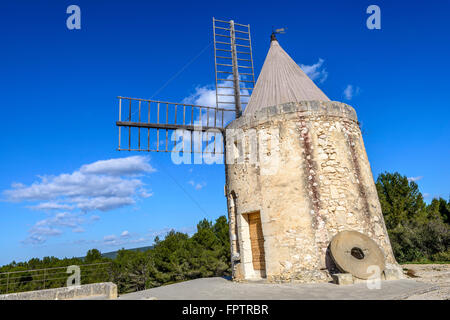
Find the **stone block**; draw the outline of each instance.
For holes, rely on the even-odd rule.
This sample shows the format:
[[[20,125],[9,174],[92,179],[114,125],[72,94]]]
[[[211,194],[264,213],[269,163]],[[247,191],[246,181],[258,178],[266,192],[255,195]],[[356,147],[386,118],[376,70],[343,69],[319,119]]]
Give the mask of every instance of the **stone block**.
[[[56,293],[56,300],[67,300],[74,299],[75,297],[75,293],[76,289],[75,286],[73,287],[68,287],[62,288],[54,293]],[[49,300],[42,297],[41,296],[42,300]]]
[[[75,286],[73,287],[75,291],[75,296],[80,297],[87,297],[92,295],[92,286],[81,285],[79,286]]]
[[[399,270],[395,269],[386,268],[383,273],[386,280],[398,280],[404,278],[404,277]]]
[[[338,285],[349,285],[354,283],[352,274],[346,273],[337,273],[339,274],[332,274],[333,282],[334,283]]]
[[[118,292],[117,285],[113,283],[106,283],[107,287],[107,291],[106,289],[107,294],[107,298],[110,299],[117,299],[118,295]]]

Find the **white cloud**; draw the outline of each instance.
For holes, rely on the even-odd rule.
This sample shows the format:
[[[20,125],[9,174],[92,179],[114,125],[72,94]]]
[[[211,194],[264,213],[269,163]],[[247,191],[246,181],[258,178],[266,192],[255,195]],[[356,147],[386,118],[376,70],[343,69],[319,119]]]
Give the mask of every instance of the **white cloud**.
[[[136,244],[152,240],[150,238],[146,237],[133,238],[129,233],[126,233],[123,237],[124,231],[120,236],[114,235],[109,235],[104,237],[100,244],[106,246],[110,246],[114,247],[119,246],[124,246],[128,244]]]
[[[84,165],[78,170],[71,173],[64,173],[54,176],[38,176],[39,180],[34,182],[30,186],[22,183],[13,183],[10,189],[3,192],[4,197],[10,202],[39,202],[29,207],[34,210],[52,211],[57,210],[77,210],[81,211],[77,213],[60,212],[49,218],[37,222],[35,226],[29,231],[31,235],[24,241],[32,243],[44,243],[47,237],[62,234],[61,230],[52,228],[55,226],[72,228],[74,232],[81,232],[82,228],[78,225],[85,222],[80,215],[87,212],[96,210],[107,211],[126,206],[135,204],[138,199],[147,198],[154,194],[146,189],[140,175],[156,171],[150,164],[148,157],[138,156],[97,161],[93,163]],[[98,220],[98,216],[91,216],[91,222]]]
[[[7,200],[15,202],[32,201],[45,201],[31,207],[35,209],[72,209],[76,207],[84,211],[98,210],[105,211],[136,203],[135,197],[148,197],[153,194],[144,188],[144,182],[133,175],[142,173],[153,172],[153,168],[146,162],[149,158],[141,157],[129,157],[126,158],[102,161],[98,161],[92,164],[82,166],[80,170],[68,174],[64,173],[57,176],[40,176],[40,181],[35,182],[28,186],[16,183],[12,185],[12,189],[3,192]]]
[[[33,227],[28,231],[29,235],[22,243],[40,244],[44,243],[49,237],[62,235],[63,231],[60,228],[67,228],[72,229],[72,231],[76,233],[81,233],[85,231],[81,226],[85,221],[81,214],[77,213],[61,212],[56,214],[51,217],[41,220],[35,223]]]
[[[150,229],[148,233],[144,235],[140,235],[136,233],[125,230],[118,235],[114,234],[107,235],[100,239],[89,240],[83,239],[77,240],[72,243],[79,244],[94,244],[100,248],[103,247],[124,247],[128,245],[135,245],[145,243],[149,244],[154,241],[154,237],[158,236],[162,238],[168,233],[173,230],[191,235],[196,231],[196,227],[185,227],[176,229],[167,227],[158,230],[154,230]]]
[[[187,104],[191,104],[203,106],[208,106],[215,107],[216,105],[216,94],[215,89],[211,86],[199,86],[195,88],[195,92],[189,96],[184,99],[183,98],[183,103]]]
[[[96,197],[78,197],[71,200],[76,202],[78,208],[86,212],[95,210],[104,211],[108,211],[117,208],[123,207],[123,206],[135,204],[136,201],[130,196],[100,196]]]
[[[156,171],[148,162],[148,158],[141,156],[130,156],[132,157],[102,160],[89,164],[81,166],[80,172],[87,174],[103,174],[116,176],[127,175],[134,175],[138,174],[155,172]]]
[[[184,99],[182,103],[203,106],[216,107],[216,91],[212,85],[207,85],[205,86],[199,86],[195,88],[195,92]],[[224,112],[223,121],[224,125],[233,120],[235,115],[234,110],[234,96],[220,96],[219,102],[228,102],[231,104],[219,104],[220,108],[229,109],[231,111]],[[207,121],[206,110],[203,110],[201,125],[206,126],[207,122],[211,125],[214,124],[215,117],[212,111],[209,114],[209,121]],[[219,88],[218,90],[219,94],[230,95],[234,95],[234,89],[230,88]],[[223,81],[218,83],[218,87],[232,87],[232,82],[228,81]],[[216,124],[218,125],[222,123],[221,113],[217,113]],[[249,95],[249,91],[241,88],[241,95]],[[241,102],[248,102],[249,97],[241,96]],[[197,114],[195,121],[200,124],[200,118]],[[226,79],[231,80],[233,75],[230,75]],[[241,82],[241,87],[245,87],[245,83]],[[243,75],[242,80],[246,79]]]
[[[347,85],[343,92],[344,97],[348,100],[350,100],[355,96],[357,96],[360,92],[360,88],[358,87],[352,87],[354,86],[350,84],[348,85]]]
[[[62,212],[53,216],[53,217],[41,220],[36,223],[35,226],[43,227],[44,226],[52,227],[56,226],[65,227],[75,228],[79,226],[84,220],[79,214],[74,214],[66,212]]]
[[[167,227],[157,230],[150,229],[149,232],[150,232],[149,236],[153,238],[157,236],[161,238],[164,238],[169,232],[173,230],[177,232],[186,233],[190,235],[191,235],[196,231],[196,227],[190,226],[192,227],[184,227],[176,229]]]
[[[27,244],[35,244],[33,245],[40,244],[46,242],[47,238],[53,236],[57,236],[62,234],[62,231],[58,229],[52,227],[46,226],[41,226],[35,225],[28,231],[29,235],[26,239],[22,241],[22,243]]]
[[[77,233],[81,233],[85,232],[85,229],[81,227],[77,227],[77,228],[72,229],[72,232]]]
[[[191,180],[187,182],[189,183],[187,184],[189,184],[195,188],[196,190],[200,190],[204,187],[206,186],[206,182],[201,182],[199,183],[192,180]]]
[[[327,79],[328,75],[328,73],[325,68],[323,68],[324,59],[320,58],[319,58],[318,62],[314,64],[310,65],[306,65],[300,64],[301,69],[302,69],[309,78],[314,81],[316,80],[321,83],[322,83]]]
[[[50,202],[45,202],[39,203],[38,205],[32,206],[27,207],[34,210],[70,210],[74,209],[74,206],[73,205],[63,204],[56,202],[48,201]],[[21,186],[25,187],[24,185]]]
[[[421,180],[423,177],[424,176],[419,176],[415,177],[409,177],[406,179],[410,182],[413,182]]]

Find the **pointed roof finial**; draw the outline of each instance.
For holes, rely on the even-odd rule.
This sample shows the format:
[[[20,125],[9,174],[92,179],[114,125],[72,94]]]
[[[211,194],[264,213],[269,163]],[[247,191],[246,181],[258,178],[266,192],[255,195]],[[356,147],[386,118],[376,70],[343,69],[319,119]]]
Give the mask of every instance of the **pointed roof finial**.
[[[276,41],[277,40],[276,35],[274,32],[272,32],[271,37],[271,41]]]
[[[288,28],[284,28],[274,29],[272,26],[271,42],[273,41],[277,41],[276,34],[284,34],[286,29]]]

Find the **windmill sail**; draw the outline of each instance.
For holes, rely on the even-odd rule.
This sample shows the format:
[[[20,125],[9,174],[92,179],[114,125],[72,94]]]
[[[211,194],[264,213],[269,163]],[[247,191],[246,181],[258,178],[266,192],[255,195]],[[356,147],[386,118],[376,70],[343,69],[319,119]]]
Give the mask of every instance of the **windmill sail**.
[[[207,106],[123,97],[119,96],[119,118],[116,124],[119,128],[118,143],[118,151],[172,152],[207,153],[220,154],[224,152],[223,139],[223,131],[228,122],[241,115],[242,111],[242,105],[246,105],[253,89],[255,80],[251,47],[250,26],[236,23],[232,20],[228,21],[218,20],[213,18],[216,101],[216,106]]]

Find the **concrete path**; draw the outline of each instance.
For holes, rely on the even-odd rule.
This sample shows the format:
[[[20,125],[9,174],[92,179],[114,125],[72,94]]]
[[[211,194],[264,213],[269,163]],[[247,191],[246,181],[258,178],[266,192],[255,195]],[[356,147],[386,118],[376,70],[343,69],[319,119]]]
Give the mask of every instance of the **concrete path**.
[[[363,283],[345,286],[340,286],[330,283],[308,284],[295,284],[291,283],[281,284],[255,283],[238,283],[222,278],[203,278],[155,288],[127,294],[119,296],[119,299],[136,300],[148,299],[163,300],[180,300],[184,299],[189,300],[253,300],[273,300],[369,300],[400,299],[405,299],[410,296],[424,293],[432,290],[436,290],[436,285],[410,280],[381,281],[381,289],[368,289],[366,284]]]
[[[409,275],[414,277],[416,281],[427,283],[438,286],[439,288],[430,292],[419,294],[415,294],[408,297],[408,300],[450,300],[450,264],[429,264],[425,265],[415,264],[406,264],[401,266],[408,271]]]

